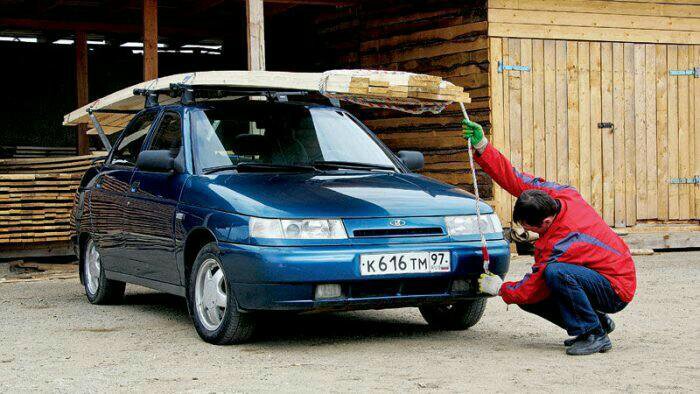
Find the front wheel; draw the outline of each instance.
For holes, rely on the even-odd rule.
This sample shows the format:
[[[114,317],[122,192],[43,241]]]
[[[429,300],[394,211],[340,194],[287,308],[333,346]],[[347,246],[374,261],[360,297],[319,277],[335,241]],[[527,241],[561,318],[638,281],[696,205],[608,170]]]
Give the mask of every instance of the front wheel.
[[[188,288],[188,302],[192,312],[194,325],[198,334],[206,342],[218,345],[224,345],[241,343],[249,340],[253,333],[255,325],[254,317],[249,314],[239,311],[235,296],[227,280],[215,243],[209,243],[202,248],[194,262],[190,276]]]
[[[480,298],[480,299],[461,301],[452,304],[440,305],[426,305],[419,307],[420,313],[430,326],[436,329],[443,330],[465,330],[474,325],[479,321],[482,316],[486,306],[486,298]]]

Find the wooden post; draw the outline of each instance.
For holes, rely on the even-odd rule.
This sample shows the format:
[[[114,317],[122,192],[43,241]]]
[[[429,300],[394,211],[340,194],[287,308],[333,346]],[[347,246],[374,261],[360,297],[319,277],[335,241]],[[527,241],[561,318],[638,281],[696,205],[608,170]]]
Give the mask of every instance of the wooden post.
[[[249,70],[265,70],[265,50],[264,27],[264,13],[263,0],[246,0],[247,32],[248,66]]]
[[[143,0],[143,60],[144,80],[154,79],[158,77],[158,8],[157,0]]]
[[[77,108],[81,107],[87,104],[89,99],[88,92],[88,59],[87,36],[85,31],[78,31],[75,33],[76,63],[76,90]],[[89,154],[89,141],[87,133],[87,125],[83,124],[77,126],[78,137],[77,140],[77,149],[78,155],[85,155]]]

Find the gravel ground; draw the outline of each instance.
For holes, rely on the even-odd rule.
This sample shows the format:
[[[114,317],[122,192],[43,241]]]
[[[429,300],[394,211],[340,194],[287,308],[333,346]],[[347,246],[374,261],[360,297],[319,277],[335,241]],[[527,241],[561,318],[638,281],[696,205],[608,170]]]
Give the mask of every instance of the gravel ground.
[[[196,336],[182,299],[129,285],[123,306],[93,306],[87,302],[77,279],[51,280],[21,283],[0,283],[0,392],[36,391],[69,392],[107,391],[184,391],[207,392],[232,391],[416,391],[421,390],[510,392],[514,391],[695,391],[700,383],[700,325],[697,281],[700,276],[700,252],[681,252],[636,257],[639,281],[637,297],[629,307],[615,316],[618,328],[612,335],[613,351],[586,357],[565,356],[562,341],[567,337],[562,330],[513,306],[509,308],[499,299],[491,300],[482,321],[470,330],[459,332],[430,332],[415,308],[279,318],[272,322],[256,343],[226,347],[209,346]],[[531,259],[519,257],[513,260],[510,278],[519,278],[528,270]]]

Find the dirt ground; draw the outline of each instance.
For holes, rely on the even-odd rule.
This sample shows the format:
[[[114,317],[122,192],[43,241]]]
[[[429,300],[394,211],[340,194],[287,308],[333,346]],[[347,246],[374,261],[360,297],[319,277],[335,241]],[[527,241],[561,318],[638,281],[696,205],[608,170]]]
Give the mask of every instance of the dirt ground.
[[[470,330],[459,332],[431,332],[415,309],[405,309],[280,318],[270,323],[256,343],[221,348],[203,343],[194,331],[182,299],[129,285],[123,306],[90,306],[76,278],[0,284],[0,392],[36,391],[73,392],[104,391],[183,391],[206,392],[241,391],[417,391],[421,390],[510,392],[516,391],[695,391],[700,383],[700,310],[699,306],[700,252],[681,252],[636,257],[640,287],[633,303],[615,317],[618,328],[612,335],[613,351],[586,357],[565,356],[562,341],[567,337],[562,330],[513,306],[509,308],[499,299],[491,300],[482,321]],[[531,259],[518,256],[512,263],[510,278],[519,278],[528,270]]]

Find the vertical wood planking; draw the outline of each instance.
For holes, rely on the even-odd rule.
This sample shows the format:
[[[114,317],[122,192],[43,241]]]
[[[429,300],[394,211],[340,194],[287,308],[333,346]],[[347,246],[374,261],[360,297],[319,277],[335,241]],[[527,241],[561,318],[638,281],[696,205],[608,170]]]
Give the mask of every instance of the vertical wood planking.
[[[568,179],[566,182],[578,190],[580,186],[579,177],[580,173],[579,132],[579,117],[578,94],[578,44],[574,41],[568,41],[566,45],[567,71],[567,131],[568,157]]]
[[[490,86],[491,92],[490,96],[491,118],[491,142],[497,149],[502,150],[504,142],[503,97],[503,84],[502,73],[497,73],[497,63],[501,60],[503,55],[502,48],[502,40],[499,38],[489,38],[489,60]],[[505,225],[509,225],[510,219],[510,207],[508,206],[510,199],[506,197],[504,191],[498,186],[494,184],[493,193],[497,213]]]
[[[688,108],[689,96],[688,94],[689,76],[677,76],[678,90],[678,139],[676,143],[678,146],[678,171],[679,177],[684,178],[690,177],[689,158],[689,151],[688,147],[689,139],[688,126],[689,128],[688,113]],[[690,185],[686,184],[678,184],[679,204],[679,219],[684,220],[690,218],[689,206],[690,204],[690,196],[689,189]],[[681,44],[678,48],[678,69],[684,70],[689,68],[688,46]]]
[[[656,176],[657,190],[657,215],[659,220],[668,220],[669,216],[668,205],[669,201],[668,168],[668,105],[667,92],[668,78],[667,55],[667,47],[664,45],[656,45],[655,52],[656,80],[656,104],[657,156],[656,160],[657,168]]]
[[[690,177],[700,176],[700,173],[695,171],[695,163],[697,160],[697,156],[700,152],[695,149],[696,140],[697,136],[695,132],[696,128],[696,112],[699,109],[695,107],[695,95],[700,94],[695,88],[694,78],[690,77],[688,91],[689,99],[688,103],[689,107],[689,122],[688,131],[689,139],[688,144],[689,152],[688,156],[689,160],[688,164]],[[692,184],[688,186],[689,192],[689,218],[692,219],[698,218],[698,213],[695,208],[695,202],[697,190],[697,185]],[[700,66],[700,59],[695,56],[695,46],[689,46],[689,61],[690,67]]]
[[[546,179],[553,181],[557,181],[557,149],[556,120],[557,116],[556,99],[556,67],[555,42],[551,40],[545,40],[543,44],[544,54],[544,85],[545,107],[545,119],[546,171]]]
[[[694,152],[692,156],[693,160],[693,172],[696,176],[700,176],[700,160],[698,157],[700,154],[700,78],[693,78],[691,83],[693,84],[693,94],[689,96],[693,103],[694,135]],[[700,184],[696,184],[693,186],[694,194],[694,219],[700,219]],[[693,64],[696,66],[700,66],[700,45],[694,45],[693,48],[694,57]]]
[[[614,225],[614,165],[613,161],[614,149],[614,143],[611,129],[600,129],[602,140],[602,155],[603,199],[603,218],[610,226]],[[613,122],[613,94],[612,89],[613,85],[612,64],[612,44],[605,42],[601,44],[601,117],[603,122]]]
[[[678,178],[678,135],[678,77],[668,76],[668,92],[667,96],[668,108],[668,178]],[[679,189],[677,184],[668,184],[668,200],[669,220],[679,219]],[[667,61],[668,69],[678,69],[678,45],[668,45],[667,54]],[[668,179],[664,180],[668,183]]]
[[[599,214],[603,215],[603,175],[602,152],[602,137],[601,130],[597,127],[598,123],[602,121],[602,111],[601,50],[601,44],[598,42],[591,42],[590,45],[590,100],[590,113],[591,165],[591,204]]]
[[[543,40],[532,40],[532,57],[533,117],[533,140],[534,166],[533,170],[535,175],[541,177],[546,177],[546,156],[548,152],[546,151],[545,126],[544,60],[544,45]]]
[[[579,119],[579,154],[580,158],[579,169],[579,191],[585,200],[590,201],[591,190],[591,170],[590,163],[591,147],[590,128],[591,124],[590,115],[590,105],[589,56],[589,42],[578,42],[578,66],[579,70],[578,81],[578,91],[579,95],[578,99]]]
[[[508,113],[510,121],[510,156],[512,165],[521,172],[522,168],[522,101],[521,74],[524,72],[512,70],[504,71],[507,75],[509,93],[510,97],[510,112]],[[508,39],[509,45],[509,56],[513,64],[521,65],[520,58],[520,39]]]
[[[511,151],[510,136],[510,93],[508,75],[508,71],[504,70],[502,74],[503,88],[503,126],[504,132],[503,147],[506,157],[510,158]],[[509,39],[503,37],[502,42],[503,62],[507,64],[513,64],[510,54],[510,46]],[[513,197],[503,190],[504,197],[504,201],[507,201],[507,223],[512,223],[512,217]]]
[[[569,184],[568,171],[568,163],[567,108],[567,89],[568,85],[566,64],[567,60],[566,55],[566,41],[557,40],[555,43],[556,65],[556,116],[557,150],[557,182],[564,184]]]
[[[655,92],[656,88],[655,83],[655,44],[644,44],[645,52],[645,102],[646,106],[644,114],[646,118],[645,127],[646,125],[646,176],[647,194],[646,219],[654,219],[658,218],[657,199],[658,201],[657,192],[656,173],[657,169],[656,156],[656,107]]]
[[[630,226],[635,224],[637,216],[636,201],[636,150],[635,127],[635,81],[634,44],[630,43],[624,43],[624,113],[625,117],[624,122],[625,158],[624,157],[625,177],[625,196],[626,224]]]
[[[634,51],[635,75],[634,73],[636,94],[635,95],[635,129],[636,163],[636,193],[637,215],[638,219],[647,219],[647,193],[646,170],[646,120],[645,113],[646,109],[645,98],[645,50],[643,44],[634,44]]]
[[[522,160],[522,171],[531,174],[534,172],[534,154],[533,113],[533,99],[532,72],[520,72],[521,84],[521,99],[522,101],[521,114]],[[532,39],[522,39],[520,43],[520,61],[522,65],[529,66],[532,71]]]
[[[625,227],[626,223],[625,166],[625,142],[624,127],[625,123],[624,110],[624,77],[623,72],[624,68],[623,43],[613,43],[613,122],[615,126],[613,134],[614,194],[614,225],[617,227]]]

